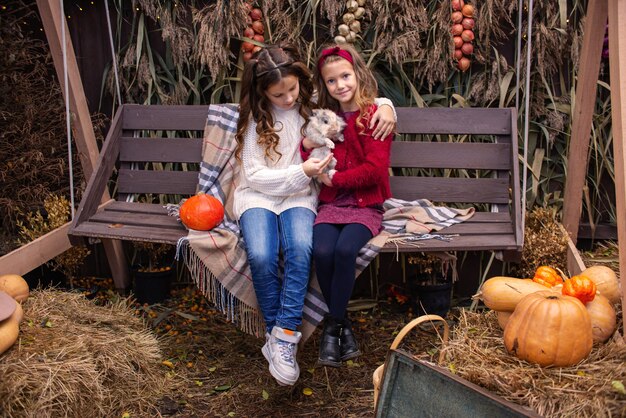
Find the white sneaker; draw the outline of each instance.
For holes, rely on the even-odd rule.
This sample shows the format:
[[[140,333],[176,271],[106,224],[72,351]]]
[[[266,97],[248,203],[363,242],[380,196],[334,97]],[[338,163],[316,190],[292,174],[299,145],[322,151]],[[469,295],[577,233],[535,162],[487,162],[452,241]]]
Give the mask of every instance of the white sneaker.
[[[266,336],[266,343],[262,348],[262,352],[269,364],[269,370],[271,374],[277,381],[280,385],[294,385],[299,378],[300,370],[296,360],[297,350],[297,345],[301,338],[301,333],[297,331],[291,331],[275,326],[272,330],[271,335]]]

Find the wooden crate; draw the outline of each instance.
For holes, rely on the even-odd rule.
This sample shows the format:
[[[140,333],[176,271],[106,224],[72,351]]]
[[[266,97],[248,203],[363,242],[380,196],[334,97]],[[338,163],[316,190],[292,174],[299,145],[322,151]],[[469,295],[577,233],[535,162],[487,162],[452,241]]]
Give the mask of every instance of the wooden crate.
[[[401,417],[437,417],[456,418],[487,417],[491,418],[502,417],[540,417],[536,413],[519,405],[509,402],[485,389],[455,375],[445,369],[420,360],[401,350],[394,349],[389,351],[379,397],[376,410],[376,418]]]

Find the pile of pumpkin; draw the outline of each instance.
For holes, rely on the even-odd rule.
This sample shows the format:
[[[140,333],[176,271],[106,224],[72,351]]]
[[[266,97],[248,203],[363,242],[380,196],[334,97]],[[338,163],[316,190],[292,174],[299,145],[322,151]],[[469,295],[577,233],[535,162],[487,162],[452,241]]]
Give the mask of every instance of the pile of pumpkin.
[[[543,366],[571,366],[578,363],[589,355],[594,342],[604,343],[612,336],[616,328],[616,312],[614,306],[619,303],[621,297],[618,278],[611,268],[603,266],[591,266],[578,275],[570,278],[548,266],[541,266],[536,271],[532,279],[521,279],[501,276],[493,277],[485,281],[476,297],[480,298],[487,307],[497,312],[498,321],[504,332],[504,344],[509,353],[523,360]]]
[[[473,42],[475,38],[473,30],[475,23],[474,16],[475,10],[473,6],[469,4],[465,4],[464,0],[452,0],[451,3],[452,10],[451,17],[452,22],[451,31],[455,48],[453,57],[457,62],[458,69],[463,72],[467,71],[470,67],[471,62],[470,58],[474,51]]]
[[[257,8],[250,2],[246,2],[245,4],[249,11],[249,20],[246,28],[244,31],[244,37],[250,39],[248,40],[244,40],[241,47],[243,54],[243,61],[245,62],[252,58],[253,54],[261,50],[262,46],[249,41],[250,40],[262,44],[264,41],[264,27],[261,20],[263,16],[261,9]]]
[[[19,333],[19,325],[23,317],[23,311],[21,303],[29,297],[29,288],[27,283],[21,276],[13,274],[0,275],[0,355],[7,350],[14,344],[18,337]]]

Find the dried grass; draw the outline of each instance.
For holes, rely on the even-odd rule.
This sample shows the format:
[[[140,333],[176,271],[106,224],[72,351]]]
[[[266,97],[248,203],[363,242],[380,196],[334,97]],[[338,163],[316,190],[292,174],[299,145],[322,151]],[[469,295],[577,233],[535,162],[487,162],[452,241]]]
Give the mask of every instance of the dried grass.
[[[161,361],[161,352],[156,339],[139,318],[133,316],[125,299],[104,307],[97,306],[79,294],[50,290],[34,291],[24,305],[25,316],[20,328],[20,336],[16,345],[0,357],[0,410],[9,416],[120,416],[125,412],[140,416],[155,416],[158,412],[155,405],[164,394],[174,390],[175,382],[166,378]]]
[[[557,267],[566,272],[567,260],[567,237],[562,226],[556,219],[554,211],[547,208],[538,207],[527,213],[526,218],[524,238],[524,244],[521,263],[512,270],[515,277],[532,277],[536,268],[542,265],[548,265],[553,267]]]
[[[590,356],[577,365],[565,368],[543,368],[517,359],[506,352],[502,339],[502,332],[497,323],[495,312],[491,311],[485,314],[461,311],[458,324],[453,330],[449,344],[445,349],[450,368],[454,369],[458,375],[499,395],[508,400],[531,408],[541,415],[547,417],[613,417],[626,415],[626,397],[611,386],[613,381],[626,382],[626,345],[618,331],[608,343],[594,346]]]
[[[230,48],[231,38],[237,38],[241,36],[248,20],[248,13],[244,2],[221,0],[217,1],[199,10],[192,7],[193,24],[198,25],[194,54],[203,65],[207,65],[214,82],[222,69],[229,66],[231,57]]]

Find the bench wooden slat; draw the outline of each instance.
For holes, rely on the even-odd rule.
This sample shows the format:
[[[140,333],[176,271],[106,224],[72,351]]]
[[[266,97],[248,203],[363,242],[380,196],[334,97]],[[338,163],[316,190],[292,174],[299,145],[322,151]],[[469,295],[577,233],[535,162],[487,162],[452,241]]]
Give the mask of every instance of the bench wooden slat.
[[[510,169],[511,145],[504,143],[474,143],[420,142],[394,142],[392,146],[391,167],[422,168],[444,168],[502,170]]]
[[[187,235],[187,230],[182,227],[179,229],[161,228],[157,226],[142,226],[126,225],[122,227],[115,228],[111,228],[108,224],[95,222],[84,222],[74,228],[73,234],[78,236],[115,239],[134,241],[142,241],[171,244],[176,244],[180,238]]]
[[[122,137],[121,139],[119,160],[123,162],[157,162],[200,163],[202,156],[202,146],[203,140],[199,138],[136,138]]]
[[[466,222],[477,223],[511,223],[511,216],[509,212],[506,212],[475,212],[473,216]]]
[[[407,200],[413,200],[417,198],[428,199],[434,202],[455,203],[480,203],[507,204],[509,200],[509,183],[506,179],[490,178],[467,179],[438,177],[415,177],[391,176],[390,181],[392,195],[396,198]]]
[[[154,105],[146,106],[129,104],[123,106],[123,130],[160,130],[203,131],[205,126],[209,107],[205,105]]]
[[[511,135],[512,129],[510,115],[511,109],[477,108],[422,108],[417,111],[413,108],[396,108],[398,118],[397,133],[442,134],[494,135]]]
[[[114,224],[119,224],[141,226],[157,226],[161,228],[169,228],[180,229],[181,225],[180,221],[173,217],[166,215],[168,213],[154,214],[135,212],[124,212],[104,210],[96,213],[89,221],[103,223],[114,225]]]
[[[511,222],[489,223],[474,223],[468,221],[458,224],[452,225],[443,229],[440,234],[456,234],[473,235],[496,234],[513,234],[514,229]]]
[[[507,250],[517,250],[519,249],[512,234],[500,234],[498,235],[465,235],[457,237],[453,237],[452,241],[448,242],[435,239],[431,239],[418,242],[416,246],[410,245],[399,245],[398,248],[400,252],[458,251]],[[397,252],[396,246],[392,243],[387,243],[385,247],[380,251],[384,252]]]
[[[167,210],[162,206],[164,205],[150,203],[138,202],[113,201],[108,205],[106,206],[105,210],[112,212],[114,211],[121,212],[136,213],[151,214],[155,214],[162,215],[167,213]]]
[[[195,194],[198,181],[198,173],[193,171],[144,170],[140,170],[120,169],[118,176],[118,192],[127,194],[142,193],[164,194],[185,195],[191,195]]]

